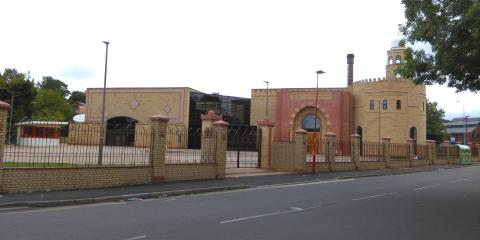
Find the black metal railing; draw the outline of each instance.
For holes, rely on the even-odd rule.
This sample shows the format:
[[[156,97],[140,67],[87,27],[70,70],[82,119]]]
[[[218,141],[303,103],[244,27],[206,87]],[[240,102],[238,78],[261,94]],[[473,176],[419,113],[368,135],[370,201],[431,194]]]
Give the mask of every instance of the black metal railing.
[[[130,130],[123,131],[117,130],[114,135],[125,139],[130,139],[132,140],[124,145],[114,144],[114,147],[107,142],[103,148],[103,152],[101,162],[99,156],[100,124],[91,124],[73,123],[63,124],[51,122],[31,122],[31,124],[18,125],[17,134],[13,142],[13,139],[10,144],[5,145],[4,154],[4,167],[79,167],[105,165],[124,166],[150,165],[151,132],[149,125],[135,127],[134,131]]]

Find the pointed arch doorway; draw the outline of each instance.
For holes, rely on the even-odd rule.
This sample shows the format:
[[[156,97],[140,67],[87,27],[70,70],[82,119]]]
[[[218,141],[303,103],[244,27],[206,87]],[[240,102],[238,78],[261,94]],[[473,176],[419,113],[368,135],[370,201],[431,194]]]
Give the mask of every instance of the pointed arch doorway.
[[[307,153],[312,153],[315,146],[316,146],[315,151],[317,153],[319,153],[319,149],[318,147],[321,140],[321,122],[320,118],[313,113],[309,113],[303,118],[302,123],[302,128],[308,132],[307,135]]]

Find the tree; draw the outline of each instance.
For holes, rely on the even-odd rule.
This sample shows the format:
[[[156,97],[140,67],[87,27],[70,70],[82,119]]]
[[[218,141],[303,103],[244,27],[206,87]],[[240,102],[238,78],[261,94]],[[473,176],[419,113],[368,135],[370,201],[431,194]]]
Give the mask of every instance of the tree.
[[[401,0],[405,7],[405,15],[407,22],[400,28],[407,41],[413,44],[419,42],[429,43],[432,48],[432,53],[427,53],[423,50],[414,50],[408,47],[405,59],[406,63],[399,70],[404,77],[413,79],[416,83],[441,84],[447,83],[449,87],[455,88],[459,91],[470,90],[475,92],[480,90],[480,1],[468,0]]]
[[[41,79],[43,80],[37,84],[37,87],[40,89],[44,89],[56,91],[58,92],[64,97],[68,96],[70,93],[70,91],[68,89],[68,85],[61,81],[62,80],[54,79],[53,77],[49,76],[45,76]]]
[[[12,105],[12,96],[13,98],[13,122],[17,122],[23,119],[28,119],[32,117],[32,102],[35,97],[37,92],[35,86],[34,81],[25,78],[25,74],[19,72],[15,69],[6,69],[0,76],[0,100],[4,101]]]
[[[69,103],[60,92],[54,90],[48,89],[40,89],[37,96],[33,102],[33,106],[34,110],[33,116],[35,120],[65,121],[70,121],[75,114],[75,111]]]
[[[74,91],[72,92],[71,93],[69,99],[70,102],[80,102],[85,103],[86,97],[85,93],[80,91]]]
[[[438,106],[437,102],[431,102],[427,99],[426,117],[426,121],[427,139],[432,140],[439,141],[443,141],[447,136],[446,127],[443,123],[442,121],[445,115],[445,113],[443,109],[438,107]]]

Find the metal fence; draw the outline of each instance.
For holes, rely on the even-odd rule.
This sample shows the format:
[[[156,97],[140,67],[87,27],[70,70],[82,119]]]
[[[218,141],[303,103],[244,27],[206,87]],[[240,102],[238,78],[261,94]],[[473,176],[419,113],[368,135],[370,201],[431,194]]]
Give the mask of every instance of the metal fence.
[[[307,151],[306,162],[312,162],[313,160],[313,152],[315,149],[316,157],[316,162],[326,162],[326,158],[325,155],[327,147],[327,142],[325,138],[322,138],[315,143],[313,139],[309,141],[307,138]]]
[[[71,123],[64,125],[44,123],[37,123],[30,125],[23,125],[18,127],[15,134],[9,134],[10,138],[10,144],[5,144],[4,155],[4,167],[79,167],[103,165],[126,165],[130,166],[143,165],[150,165],[151,132],[149,126],[138,126],[134,130],[128,129],[121,130],[116,129],[114,133],[107,131],[110,135],[110,139],[129,139],[128,144],[119,146],[115,140],[105,142],[105,146],[103,146],[103,153],[100,158],[99,152],[100,124],[94,125]]]
[[[428,157],[428,145],[418,144],[416,148],[417,151],[415,155],[414,154],[414,159],[418,159],[420,160],[427,159]]]
[[[336,153],[335,161],[338,162],[352,162],[351,149],[351,143],[350,141],[340,140],[337,139],[335,145],[335,155]]]
[[[255,126],[230,126],[227,131],[227,153],[226,168],[256,168],[260,167],[259,157],[259,153],[261,142],[261,130]]]
[[[408,160],[409,150],[410,146],[409,144],[399,143],[392,143],[390,146],[390,159],[393,160]]]
[[[383,159],[382,145],[381,143],[371,142],[362,142],[361,145],[360,155],[360,160],[363,161],[382,161]]]
[[[436,148],[436,158],[440,160],[444,160],[448,158],[447,157],[446,147],[441,145],[437,145]]]
[[[449,156],[453,158],[458,158],[459,154],[458,152],[458,148],[457,145],[450,145],[449,148]]]
[[[167,146],[165,161],[166,164],[171,164],[216,163],[215,153],[216,155],[216,138],[217,136],[213,128],[207,128],[202,131],[198,129],[170,128],[167,131],[167,139],[166,148]]]

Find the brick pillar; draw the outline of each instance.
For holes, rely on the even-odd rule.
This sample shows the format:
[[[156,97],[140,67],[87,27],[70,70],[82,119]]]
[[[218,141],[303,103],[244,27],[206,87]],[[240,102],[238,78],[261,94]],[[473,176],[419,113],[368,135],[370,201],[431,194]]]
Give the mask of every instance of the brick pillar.
[[[10,105],[2,101],[0,101],[0,193],[3,192],[3,172],[4,152],[4,146],[6,139],[7,126],[8,110],[10,109]]]
[[[299,129],[295,131],[295,157],[294,170],[298,172],[304,172],[308,169],[305,168],[307,167],[306,160],[306,133],[308,132],[303,129]]]
[[[273,132],[274,122],[271,121],[267,119],[257,120],[257,125],[261,130],[261,137],[260,141],[261,141],[259,158],[260,158],[260,167],[266,169],[270,169],[272,166],[272,150],[273,136]]]
[[[217,169],[217,174],[216,178],[225,178],[226,173],[227,143],[227,129],[229,125],[230,124],[221,120],[220,120],[213,123],[214,133],[215,131],[216,147],[216,152],[215,157]]]
[[[409,146],[408,157],[409,162],[410,160],[410,167],[413,167],[414,153],[414,148],[415,140],[413,139],[407,139],[407,142]]]
[[[389,165],[391,158],[391,139],[388,137],[383,137],[382,140],[382,154],[387,167],[391,167]]]
[[[208,111],[208,113],[204,115],[205,114],[201,114],[202,125],[201,138],[201,162],[208,162],[214,157],[215,153],[215,148],[213,147],[216,141],[214,137],[213,122],[217,121],[222,120],[222,116],[221,115],[217,115],[214,111]]]
[[[335,169],[335,161],[336,153],[335,155],[336,147],[336,134],[332,133],[333,132],[329,132],[325,134],[326,140],[326,149],[325,154],[326,160],[329,164],[329,169],[330,171],[334,171]]]
[[[165,168],[166,146],[166,134],[167,126],[169,118],[160,114],[155,115],[150,117],[152,128],[152,134],[151,159],[153,167],[153,172],[152,183],[158,183],[165,181]]]
[[[444,148],[446,163],[449,164],[450,160],[450,142],[448,141],[444,141],[442,145],[443,149]]]
[[[436,163],[436,151],[435,146],[436,142],[433,140],[426,140],[427,150],[427,156],[429,165],[435,165]]]
[[[353,134],[350,136],[351,148],[351,152],[352,162],[354,162],[355,166],[355,167],[358,171],[360,164],[360,152],[361,144],[360,142],[361,136],[357,134]]]

